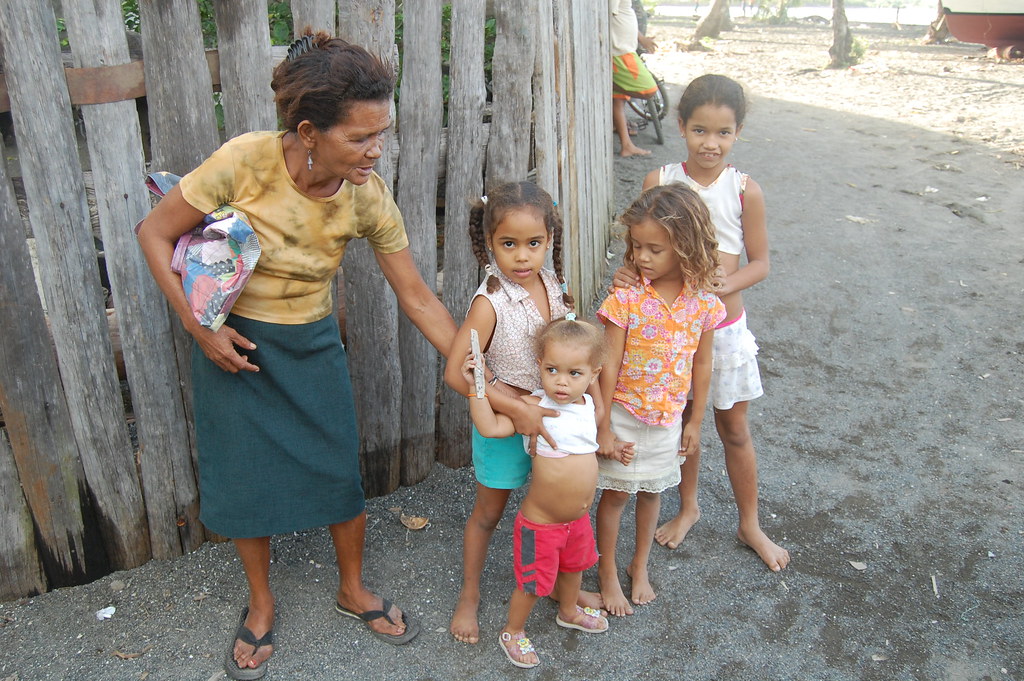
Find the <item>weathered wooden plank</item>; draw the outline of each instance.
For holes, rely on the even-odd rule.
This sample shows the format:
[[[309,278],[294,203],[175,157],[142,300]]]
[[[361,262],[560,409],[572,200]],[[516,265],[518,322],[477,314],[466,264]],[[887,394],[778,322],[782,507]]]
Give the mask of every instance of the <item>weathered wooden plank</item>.
[[[61,384],[55,356],[38,294],[24,229],[6,172],[6,164],[0,163],[0,301],[0,327],[3,331],[3,341],[0,345],[0,404],[26,500],[34,518],[39,550],[51,580],[57,584],[73,584],[106,563],[105,557],[87,555],[80,489],[84,487],[84,477],[78,458],[78,449]],[[33,582],[23,565],[16,580],[24,585]],[[13,547],[19,541],[13,536],[7,540]],[[6,158],[1,140],[0,158]],[[7,493],[0,490],[0,498],[7,499]]]
[[[398,115],[401,154],[398,169],[398,205],[403,215],[414,260],[425,281],[434,283],[437,270],[437,233],[436,216],[437,172],[443,113],[441,78],[441,0],[420,0],[404,5],[404,71]],[[436,351],[404,314],[399,320],[399,341],[404,394],[412,398],[402,400],[401,481],[402,485],[412,485],[427,477],[435,459],[435,428],[438,360]]]
[[[537,2],[536,31],[536,51],[533,81],[533,91],[534,153],[537,184],[548,192],[560,206],[564,203],[560,193],[558,159],[559,149],[557,72],[555,67],[556,45],[554,30],[553,6],[550,1]]]
[[[568,165],[569,209],[568,230],[575,248],[568,252],[566,262],[578,301],[585,307],[596,297],[601,284],[605,250],[610,230],[613,201],[611,193],[612,163],[611,137],[607,133],[611,124],[611,77],[608,41],[608,7],[595,3],[571,2],[568,8],[568,40],[561,40],[561,44],[570,48],[566,65],[567,102],[569,111],[568,144],[569,158],[574,160]]]
[[[212,81],[205,56],[197,4],[191,0],[142,0],[139,4],[145,60],[144,61],[151,136],[151,160],[154,169],[183,175],[197,166],[220,145],[212,96]]]
[[[197,4],[190,0],[141,0],[140,6],[150,124],[151,169],[183,175],[196,167],[221,144],[214,113],[210,71],[206,64]],[[192,339],[176,321],[172,325],[175,342],[175,357],[186,400],[185,412],[190,431],[193,424],[191,394],[191,353]],[[171,320],[177,319],[169,311]]]
[[[401,398],[418,399],[418,395],[404,395],[399,361],[397,302],[376,262],[371,249],[361,239],[351,242],[345,257],[344,265],[349,363],[355,395],[361,442],[361,464],[366,494],[370,496],[386,495],[400,484]],[[354,0],[339,6],[339,36],[383,56],[394,65],[394,0]],[[394,175],[391,150],[394,134],[388,133],[385,140],[385,152],[376,165],[377,171],[390,186]]]
[[[0,43],[20,46],[5,53],[5,65],[12,98],[12,109],[32,227],[39,255],[40,277],[47,302],[62,380],[83,467],[111,563],[118,568],[137,566],[149,558],[149,545],[143,500],[126,425],[107,325],[68,96],[62,81],[62,67],[57,41],[39,38],[51,34],[56,22],[50,5],[32,0],[8,0],[0,11]]]
[[[129,226],[146,216],[151,204],[141,181],[145,168],[138,114],[133,101],[82,106],[108,276],[112,289],[126,373],[129,379],[140,447],[140,462],[153,557],[166,559],[198,548],[205,536],[198,519],[199,499],[182,394],[174,354],[171,320],[163,296],[150,273]],[[87,67],[124,63],[130,59],[117,0],[63,0],[75,66]]]
[[[529,167],[530,129],[532,114],[532,78],[535,44],[534,34],[538,0],[503,0],[495,5],[496,37],[492,65],[493,112],[486,161],[486,187],[490,188],[506,182],[524,180]]]
[[[290,0],[293,22],[294,37],[300,37],[307,26],[311,27],[313,31],[323,30],[332,35],[335,33],[337,0]],[[264,24],[268,23],[264,19]]]
[[[273,130],[277,128],[277,119],[270,82],[273,67],[272,60],[269,27],[265,8],[262,3],[248,3],[216,2],[214,6],[216,15],[221,86],[225,133],[228,138],[256,130]]]
[[[448,112],[448,150],[446,162],[443,302],[457,323],[462,323],[479,280],[479,267],[472,252],[467,230],[470,203],[483,193],[483,170],[488,129],[483,123],[486,95],[484,75],[484,6],[477,0],[454,0],[452,4],[449,107]],[[440,396],[440,413],[437,436],[439,462],[451,467],[462,467],[471,461],[469,416],[465,398],[448,389],[442,389]]]
[[[0,429],[0,602],[12,600],[40,593],[46,590],[46,582],[35,544],[32,519],[19,483],[18,474],[5,430]]]

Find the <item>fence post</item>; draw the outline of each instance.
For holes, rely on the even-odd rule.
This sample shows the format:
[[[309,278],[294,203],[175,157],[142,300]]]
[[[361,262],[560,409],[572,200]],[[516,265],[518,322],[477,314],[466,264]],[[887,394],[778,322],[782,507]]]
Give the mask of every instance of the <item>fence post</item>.
[[[398,204],[403,216],[413,256],[420,273],[433,290],[437,277],[437,172],[443,113],[441,78],[441,0],[419,0],[404,5],[403,77],[399,113],[400,142]],[[427,477],[435,458],[435,436],[438,357],[433,347],[404,314],[399,319],[399,340],[404,394],[408,397],[402,401],[401,483],[411,486]]]
[[[4,432],[0,429],[0,603],[45,591],[46,585],[35,543],[32,519],[19,483],[18,475],[10,447]]]
[[[3,413],[18,477],[10,491],[0,490],[0,498],[12,505],[4,514],[15,513],[13,503],[23,493],[16,484],[19,479],[34,520],[38,543],[30,548],[41,553],[50,582],[62,585],[76,582],[106,562],[87,555],[80,492],[84,485],[74,434],[44,316],[38,296],[23,225],[4,164],[0,162],[0,301],[0,326],[5,332],[0,348],[0,407]],[[11,598],[28,595],[41,578],[34,577],[26,559],[19,556],[17,534],[8,539],[11,554],[0,552],[1,573],[10,573]],[[3,518],[0,522],[14,522],[14,533],[20,521]],[[0,159],[7,156],[0,141]],[[25,542],[32,541],[31,526]],[[8,471],[0,471],[0,477],[8,475]]]
[[[300,37],[304,28],[309,25],[313,31],[323,30],[332,35],[335,35],[336,25],[335,20],[337,0],[291,0],[291,7],[293,23],[293,31],[296,38]],[[265,9],[261,4],[251,3],[266,14]]]
[[[483,123],[486,95],[484,76],[484,42],[485,6],[477,0],[453,0],[451,25],[450,86],[448,110],[447,163],[445,178],[445,212],[443,301],[455,321],[461,325],[479,281],[479,267],[472,252],[467,230],[470,202],[482,195],[486,128]],[[442,387],[438,425],[438,461],[456,469],[471,461],[469,416],[465,399],[453,391]]]
[[[214,6],[217,26],[221,86],[225,133],[226,137],[231,138],[250,131],[278,129],[273,94],[270,85],[273,65],[267,13],[263,3],[239,2],[215,2]]]
[[[205,534],[198,520],[198,491],[176,362],[170,318],[164,298],[151,275],[130,228],[149,212],[150,202],[142,181],[145,168],[138,114],[134,100],[82,106],[108,275],[110,279],[139,438],[139,458],[153,556],[165,560],[200,547]],[[118,1],[106,0],[107,12],[96,12],[98,0],[65,0],[63,5],[76,67],[110,66],[131,62]]]
[[[367,496],[378,496],[396,489],[400,481],[401,400],[404,394],[399,359],[397,302],[368,245],[362,239],[350,241],[344,261],[348,357],[356,404],[360,435],[360,455],[364,486]],[[378,55],[397,67],[393,60],[395,4],[393,0],[354,0],[339,6],[339,36]],[[388,185],[392,184],[394,174],[391,149],[394,133],[387,133],[384,144],[384,153],[377,163],[377,171]]]
[[[497,33],[492,63],[492,87],[493,95],[492,118],[486,156],[486,187],[490,188],[506,182],[524,180],[529,169],[530,133],[532,114],[532,82],[535,44],[533,28],[537,18],[536,0],[503,0],[495,4]],[[524,69],[524,63],[532,67]]]
[[[8,84],[32,227],[40,259],[40,273],[59,363],[61,377],[89,489],[95,501],[99,525],[114,568],[135,567],[149,558],[149,541],[141,490],[127,430],[109,335],[76,142],[73,134],[70,104],[54,31],[55,17],[49,4],[31,0],[7,0],[0,11],[0,42],[9,47],[5,53]]]

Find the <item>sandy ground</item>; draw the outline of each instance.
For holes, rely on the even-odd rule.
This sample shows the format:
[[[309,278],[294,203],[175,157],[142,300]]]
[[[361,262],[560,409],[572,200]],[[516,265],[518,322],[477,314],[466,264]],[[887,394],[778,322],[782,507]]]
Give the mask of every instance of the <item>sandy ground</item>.
[[[331,610],[336,574],[326,532],[312,531],[275,538],[272,576],[278,597],[277,646],[268,679],[705,679],[926,680],[1023,679],[1024,535],[1021,296],[1024,291],[1024,194],[1019,117],[1024,64],[996,64],[972,46],[925,48],[892,31],[859,29],[870,44],[868,59],[857,70],[822,72],[831,35],[818,27],[760,28],[743,24],[707,53],[675,52],[693,23],[651,25],[663,48],[650,62],[673,86],[709,70],[743,79],[755,101],[732,162],[759,180],[767,197],[773,274],[746,296],[767,394],[751,406],[752,429],[760,452],[763,526],[794,555],[788,570],[774,575],[735,539],[735,512],[718,442],[707,428],[701,492],[703,518],[680,549],[653,551],[652,575],[659,598],[598,638],[556,628],[552,603],[537,606],[529,628],[544,663],[535,671],[514,670],[495,645],[511,587],[510,514],[499,528],[484,579],[483,643],[474,647],[453,642],[446,629],[459,584],[461,529],[472,503],[473,473],[436,466],[427,482],[369,502],[367,582],[420,618],[425,632],[410,646],[392,649]],[[231,628],[244,601],[244,580],[231,546],[211,544],[192,554],[0,607],[0,680],[61,679],[89,681],[218,679]],[[642,174],[685,153],[675,135],[658,147],[643,130],[638,142],[656,151],[653,158],[616,160],[616,192],[620,208],[637,194]],[[400,525],[395,509],[432,519],[427,529],[412,533]],[[676,510],[674,494],[664,495],[663,518]],[[117,610],[102,622],[93,613],[111,605]]]

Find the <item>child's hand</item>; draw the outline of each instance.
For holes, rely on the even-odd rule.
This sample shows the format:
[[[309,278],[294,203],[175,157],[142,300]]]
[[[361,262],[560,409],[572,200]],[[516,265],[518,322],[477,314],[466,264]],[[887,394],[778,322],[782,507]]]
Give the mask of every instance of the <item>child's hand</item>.
[[[613,293],[615,288],[629,288],[634,286],[638,286],[641,282],[639,275],[631,269],[624,265],[616,270],[613,276],[612,282],[608,292]]]
[[[726,290],[727,278],[724,268],[720,265],[716,269],[713,274],[712,284],[713,284],[715,293],[719,296],[727,295],[728,291]]]
[[[474,370],[476,366],[475,358],[472,349],[467,349],[467,353],[461,368],[462,374],[466,381],[470,393],[474,392],[475,388],[475,383]]]
[[[617,459],[615,448],[616,441],[614,435],[610,430],[599,428],[597,437],[598,445],[597,455],[607,458]]]
[[[614,446],[615,448],[615,453],[614,458],[620,462],[624,466],[629,466],[635,456],[635,443],[615,440]]]
[[[694,425],[692,421],[684,427],[682,434],[678,455],[682,457],[699,454],[700,450],[700,424]]]

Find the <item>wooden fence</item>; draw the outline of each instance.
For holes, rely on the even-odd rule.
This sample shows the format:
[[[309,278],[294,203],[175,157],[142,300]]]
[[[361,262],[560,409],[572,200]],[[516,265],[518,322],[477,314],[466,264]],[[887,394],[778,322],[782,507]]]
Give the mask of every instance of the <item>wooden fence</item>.
[[[141,0],[143,68],[129,56],[119,0],[62,0],[73,68],[64,68],[50,2],[5,0],[0,8],[0,33],[5,81],[0,81],[0,115],[10,109],[17,149],[0,150],[18,160],[0,170],[0,601],[24,596],[193,550],[210,537],[200,523],[189,384],[189,340],[157,291],[130,229],[151,208],[141,180],[148,168],[186,174],[221,143],[211,91],[220,84],[225,136],[277,127],[269,84],[274,59],[263,2],[215,2],[219,52],[204,52],[197,4],[191,0]],[[465,233],[469,202],[497,183],[534,176],[556,199],[565,219],[567,275],[579,301],[593,300],[601,279],[612,208],[610,90],[607,6],[587,0],[493,0],[497,34],[489,105],[484,77],[485,2],[453,0],[446,129],[441,87],[441,0],[404,2],[403,80],[395,133],[377,170],[393,186],[407,225],[416,264],[460,322],[480,276]],[[343,264],[348,349],[358,408],[366,492],[375,496],[424,479],[435,459],[454,467],[470,462],[465,401],[440,385],[438,356],[402,316],[366,244],[353,243]],[[291,0],[296,25],[323,28],[395,60],[394,0]],[[107,309],[93,233],[101,238],[114,313]],[[443,268],[438,270],[438,194],[443,195]],[[144,135],[134,99],[146,95],[148,135]],[[123,380],[115,364],[110,319],[123,357]]]

